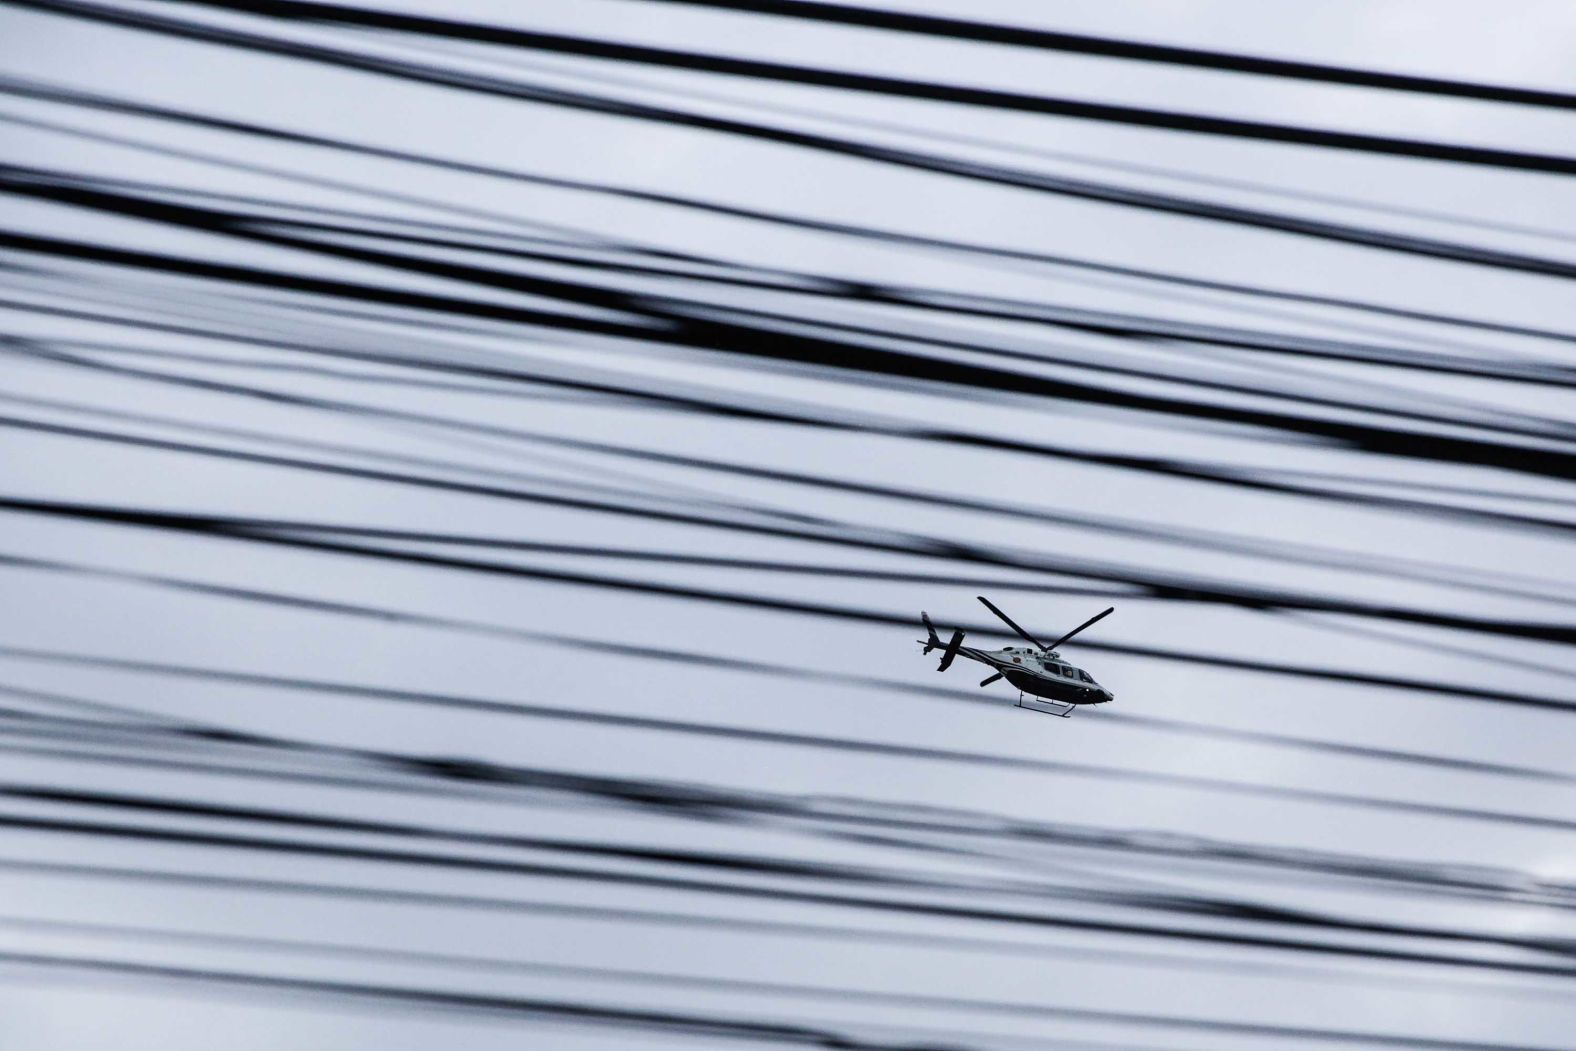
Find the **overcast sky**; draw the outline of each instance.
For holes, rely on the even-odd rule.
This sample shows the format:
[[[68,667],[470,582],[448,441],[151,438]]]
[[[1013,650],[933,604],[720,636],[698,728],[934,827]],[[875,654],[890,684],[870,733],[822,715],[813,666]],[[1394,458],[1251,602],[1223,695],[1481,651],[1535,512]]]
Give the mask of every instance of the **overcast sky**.
[[[0,951],[0,1045],[14,1047],[411,1047],[621,1047],[703,1039],[606,1013],[655,1011],[730,1021],[710,1043],[774,1041],[743,1022],[959,1046],[1374,1046],[1405,1036],[1456,1046],[1572,1047],[1569,954],[1527,942],[1572,937],[1573,837],[1571,371],[1576,220],[1570,176],[1125,126],[167,4],[104,6],[353,55],[376,72],[22,6],[0,7],[6,175],[0,466]],[[1279,79],[639,2],[466,3],[378,5],[473,23],[1072,99],[1565,157],[1576,123],[1566,110]],[[996,3],[886,6],[1022,26],[1575,94],[1568,4]],[[1113,604],[1117,612],[1065,649],[1118,699],[1062,721],[1017,709],[1012,688],[918,655],[918,610],[992,647],[1012,638],[974,599],[983,592],[1044,639]],[[75,821],[558,866],[556,876],[68,830]],[[200,971],[518,998],[511,1014],[199,981]],[[887,161],[605,111],[631,103],[887,149]],[[237,538],[198,525],[90,517],[103,508],[308,523]],[[491,787],[394,765],[397,756],[458,757],[531,774]],[[294,822],[38,794],[40,788],[288,812]],[[1202,205],[1320,225],[1318,237],[1177,212]],[[225,877],[390,891],[363,897],[222,883]],[[597,1005],[600,1022],[567,1024],[519,1004]],[[266,747],[195,740],[194,725],[267,736]],[[302,817],[410,824],[404,831],[303,824]],[[549,904],[652,912],[656,917],[543,911]],[[730,882],[729,893],[659,884],[670,879]],[[184,942],[115,926],[240,939]]]

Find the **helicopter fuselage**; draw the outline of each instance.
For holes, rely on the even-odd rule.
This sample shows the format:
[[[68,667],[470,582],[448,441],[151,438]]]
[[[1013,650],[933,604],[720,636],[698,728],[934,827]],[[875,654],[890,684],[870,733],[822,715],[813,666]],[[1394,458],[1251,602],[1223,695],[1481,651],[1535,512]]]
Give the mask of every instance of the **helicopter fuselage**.
[[[1056,654],[1022,647],[1008,647],[997,650],[987,650],[959,645],[957,655],[991,666],[1011,684],[1025,693],[1071,704],[1096,704],[1110,702],[1115,698],[1111,691],[1101,686],[1082,670],[1060,659]]]

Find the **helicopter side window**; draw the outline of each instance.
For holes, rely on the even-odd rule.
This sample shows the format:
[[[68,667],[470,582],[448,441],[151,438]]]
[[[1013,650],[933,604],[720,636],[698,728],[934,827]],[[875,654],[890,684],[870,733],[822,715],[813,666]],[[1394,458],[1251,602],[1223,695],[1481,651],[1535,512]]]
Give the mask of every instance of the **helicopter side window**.
[[[1078,677],[1084,682],[1093,683],[1094,681],[1087,673],[1079,669],[1077,672]]]

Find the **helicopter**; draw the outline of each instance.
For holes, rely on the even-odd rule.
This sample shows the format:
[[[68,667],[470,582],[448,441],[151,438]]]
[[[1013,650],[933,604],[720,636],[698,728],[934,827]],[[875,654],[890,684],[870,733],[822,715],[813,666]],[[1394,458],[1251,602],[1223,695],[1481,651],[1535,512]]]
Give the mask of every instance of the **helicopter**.
[[[983,596],[977,596],[978,600],[1022,638],[1034,645],[1034,649],[1010,646],[995,651],[962,646],[965,632],[958,628],[944,645],[926,612],[920,613],[929,638],[921,641],[925,655],[940,646],[944,651],[937,670],[944,673],[958,656],[989,665],[995,672],[979,683],[982,688],[1003,677],[1020,691],[1018,706],[1034,711],[1068,717],[1077,706],[1112,702],[1115,694],[1100,685],[1086,672],[1061,659],[1055,648],[1113,612],[1115,607],[1108,608],[1048,645],[1039,641]]]

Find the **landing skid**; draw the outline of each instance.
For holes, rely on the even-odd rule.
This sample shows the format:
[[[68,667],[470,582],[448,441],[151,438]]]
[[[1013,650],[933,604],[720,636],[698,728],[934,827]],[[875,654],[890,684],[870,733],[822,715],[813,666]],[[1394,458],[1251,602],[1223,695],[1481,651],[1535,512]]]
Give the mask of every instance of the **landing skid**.
[[[1026,695],[1021,692],[1016,706],[1033,711],[1065,718],[1069,717],[1076,706],[1072,704]]]

